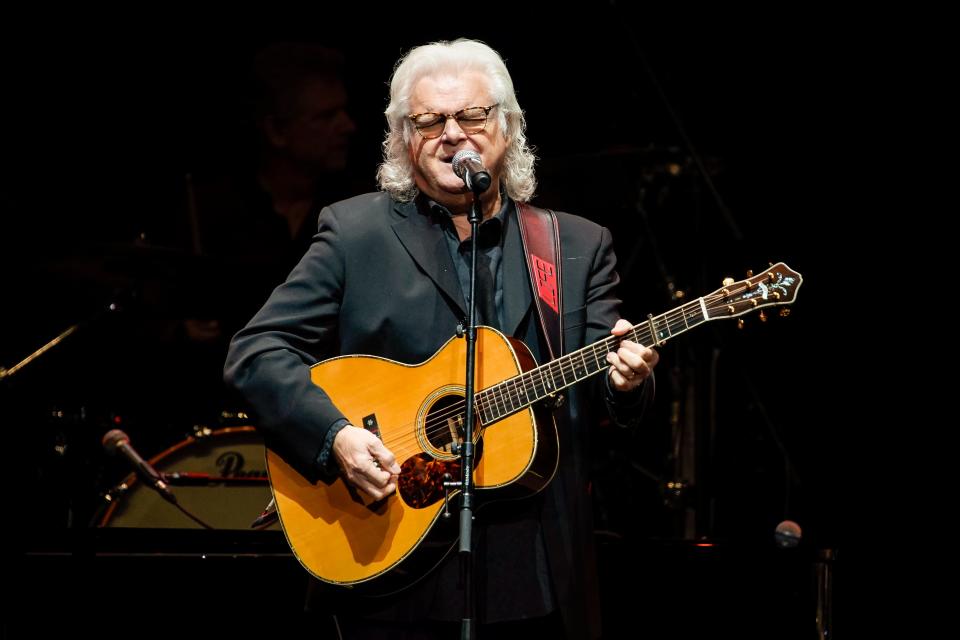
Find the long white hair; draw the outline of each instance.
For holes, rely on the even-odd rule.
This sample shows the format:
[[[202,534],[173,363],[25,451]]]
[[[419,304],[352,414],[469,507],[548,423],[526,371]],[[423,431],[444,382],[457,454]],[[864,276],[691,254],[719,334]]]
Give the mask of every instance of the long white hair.
[[[458,75],[468,71],[479,71],[488,79],[491,98],[498,106],[494,112],[498,114],[501,132],[509,142],[505,157],[502,180],[508,195],[516,201],[525,202],[532,198],[536,189],[534,170],[535,155],[527,143],[525,132],[526,126],[524,115],[517,101],[511,77],[500,55],[485,43],[475,40],[459,39],[452,42],[442,41],[416,47],[400,59],[394,71],[390,85],[390,102],[385,112],[389,127],[383,144],[384,160],[378,169],[378,180],[381,189],[388,192],[399,201],[410,201],[419,193],[414,180],[414,168],[408,152],[410,137],[417,134],[408,118],[410,97],[414,86],[422,77],[439,72],[450,72]]]

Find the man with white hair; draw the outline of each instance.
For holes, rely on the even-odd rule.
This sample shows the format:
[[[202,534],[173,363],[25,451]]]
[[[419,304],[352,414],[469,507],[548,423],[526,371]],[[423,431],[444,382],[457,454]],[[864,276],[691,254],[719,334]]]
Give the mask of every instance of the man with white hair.
[[[543,300],[561,319],[562,347],[554,344],[554,357],[628,331],[630,324],[618,316],[617,279],[610,232],[590,221],[561,212],[552,216],[559,245],[559,279],[533,280],[519,220],[535,190],[534,157],[526,142],[524,115],[517,102],[512,80],[500,55],[484,43],[464,39],[418,46],[405,55],[394,71],[386,114],[389,125],[379,177],[381,191],[333,204],[321,211],[316,237],[300,263],[232,343],[225,370],[226,380],[246,398],[269,447],[309,482],[343,482],[374,500],[400,500],[409,455],[362,424],[354,425],[338,407],[338,397],[310,381],[309,368],[322,359],[351,354],[367,354],[407,364],[425,363],[464,325],[469,294],[470,225],[466,219],[474,195],[451,165],[458,151],[476,153],[493,185],[479,196],[482,212],[477,259],[489,273],[487,289],[476,303],[484,324],[523,341],[540,364],[551,360],[551,337],[541,316]],[[568,400],[554,412],[559,461],[552,481],[530,498],[485,506],[476,513],[476,617],[487,636],[544,633],[578,638],[599,636],[599,608],[591,536],[591,513],[584,458],[588,432],[604,408],[619,425],[634,424],[653,393],[652,371],[659,358],[654,350],[626,338],[616,341],[599,365],[606,373],[565,391]],[[366,602],[340,620],[344,637],[452,637],[462,613],[456,554],[450,554],[426,578],[394,597]]]

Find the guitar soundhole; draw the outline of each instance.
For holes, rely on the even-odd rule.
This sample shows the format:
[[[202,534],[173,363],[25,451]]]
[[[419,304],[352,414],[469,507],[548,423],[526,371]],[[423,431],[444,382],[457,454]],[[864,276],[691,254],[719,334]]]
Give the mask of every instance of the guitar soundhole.
[[[398,490],[404,502],[414,508],[425,508],[443,499],[444,493],[443,483],[445,474],[450,474],[451,479],[460,480],[461,466],[459,459],[449,460],[437,460],[425,453],[421,453],[406,460],[401,466],[401,473],[398,480]]]
[[[424,421],[422,435],[427,441],[424,449],[428,451],[432,449],[436,456],[441,459],[454,457],[456,446],[462,443],[464,426],[463,395],[455,393],[446,393],[435,398],[428,411]]]
[[[435,395],[427,400],[429,408],[424,419],[419,437],[425,451],[409,458],[401,464],[401,472],[398,482],[398,491],[405,503],[414,508],[424,508],[443,500],[444,494],[443,482],[446,474],[453,480],[461,480],[462,467],[457,450],[463,439],[464,415],[464,399],[462,389],[439,389]],[[478,463],[482,455],[482,442],[479,429],[475,429],[475,455]]]

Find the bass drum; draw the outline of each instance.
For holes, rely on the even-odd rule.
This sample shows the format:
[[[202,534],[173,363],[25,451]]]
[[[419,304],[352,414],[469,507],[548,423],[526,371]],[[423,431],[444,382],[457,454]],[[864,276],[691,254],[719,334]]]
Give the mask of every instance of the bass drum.
[[[185,439],[149,460],[151,465],[166,477],[179,505],[215,529],[250,529],[253,522],[267,506],[271,499],[265,461],[265,450],[262,439],[252,426],[239,426],[205,431]],[[155,491],[131,474],[111,492],[111,503],[98,525],[102,527],[155,528],[202,528],[175,506],[166,501]],[[280,528],[275,522],[268,529]]]

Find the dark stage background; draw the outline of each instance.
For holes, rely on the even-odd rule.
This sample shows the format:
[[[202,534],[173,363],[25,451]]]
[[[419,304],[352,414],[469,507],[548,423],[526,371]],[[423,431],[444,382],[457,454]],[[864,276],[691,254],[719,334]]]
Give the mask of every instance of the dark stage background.
[[[168,327],[192,312],[177,291],[194,267],[189,255],[186,175],[198,180],[230,172],[251,156],[245,124],[245,81],[254,52],[272,41],[314,41],[343,50],[355,134],[347,179],[356,192],[374,191],[389,73],[400,54],[416,44],[463,35],[483,39],[506,57],[539,159],[539,204],[577,213],[610,227],[617,242],[625,316],[636,321],[676,306],[670,287],[695,297],[780,260],[803,274],[805,280],[789,316],[711,324],[662,348],[656,411],[637,434],[596,426],[593,486],[609,628],[627,628],[627,610],[664,637],[682,637],[684,629],[737,627],[754,615],[759,638],[774,628],[790,637],[813,637],[813,577],[817,553],[843,544],[845,447],[853,424],[837,406],[855,359],[832,335],[840,219],[849,213],[845,99],[854,62],[839,53],[840,26],[795,16],[751,16],[761,26],[746,28],[746,15],[659,17],[603,4],[555,12],[549,29],[532,13],[509,25],[458,27],[457,11],[437,4],[422,8],[422,19],[329,18],[316,9],[293,16],[226,15],[205,23],[121,17],[118,28],[45,26],[33,19],[4,46],[4,69],[13,88],[6,105],[14,153],[4,191],[1,365],[10,367],[68,326],[81,322],[80,331],[2,385],[3,420],[22,481],[11,499],[31,526],[18,533],[14,552],[95,548],[84,531],[101,494],[128,471],[101,453],[99,439],[110,426],[122,426],[145,456],[182,441],[195,425],[222,426],[222,412],[238,408],[218,389],[220,355],[208,352],[195,357],[173,344]],[[116,569],[29,555],[27,600],[89,604],[130,591],[133,578]],[[802,555],[774,548],[773,529],[786,518],[803,526]],[[257,584],[297,572],[265,562],[243,568]],[[706,561],[691,541],[714,543],[720,551]],[[183,560],[174,570],[199,581],[205,574]],[[254,599],[218,592],[211,602],[227,605]],[[269,603],[294,590],[286,585]],[[123,310],[101,313],[112,302]]]

